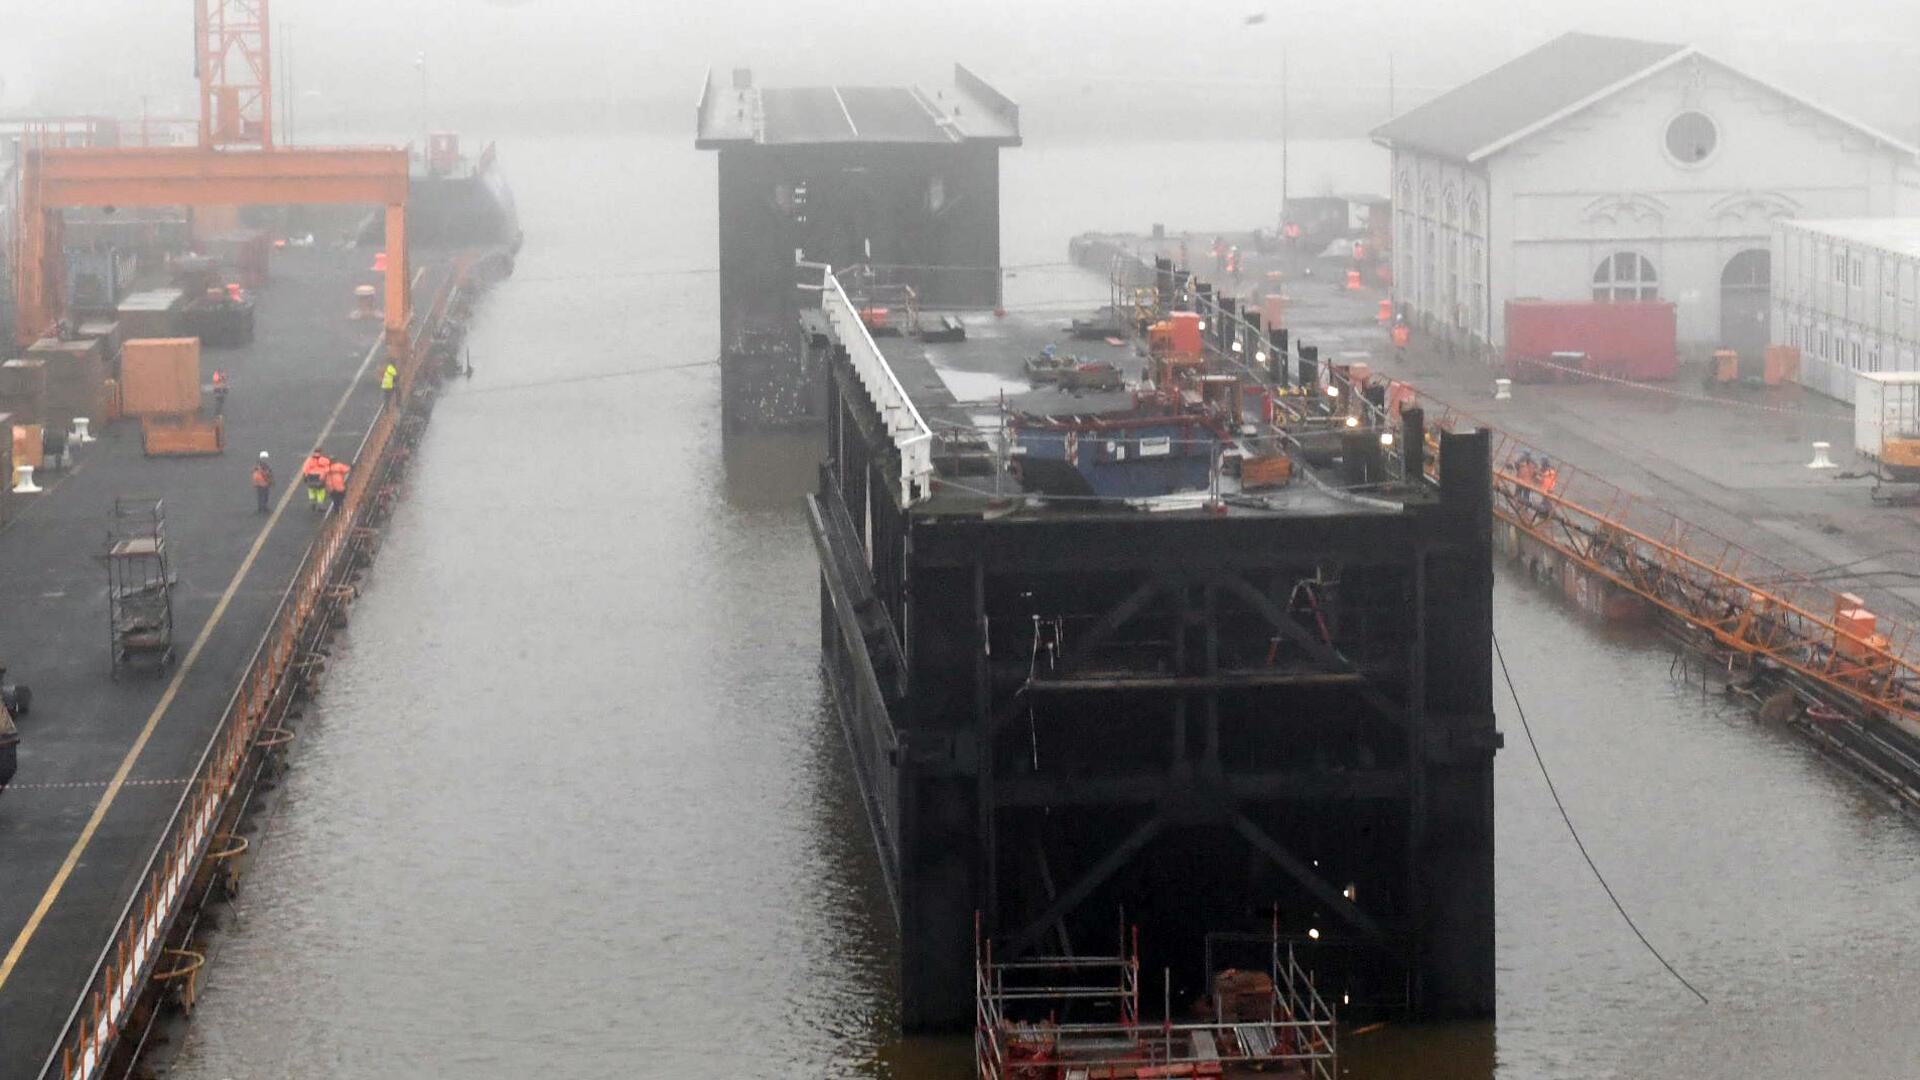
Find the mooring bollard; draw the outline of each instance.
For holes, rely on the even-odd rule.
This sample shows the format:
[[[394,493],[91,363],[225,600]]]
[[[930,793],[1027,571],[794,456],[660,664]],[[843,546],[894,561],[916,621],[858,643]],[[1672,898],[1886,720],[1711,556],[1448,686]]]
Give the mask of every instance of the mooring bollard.
[[[43,489],[34,483],[34,467],[26,465],[19,465],[15,467],[16,481],[11,490],[18,494],[25,494],[40,493]]]
[[[1805,467],[1818,470],[1838,468],[1837,464],[1832,461],[1830,457],[1831,443],[1824,441],[1816,441],[1812,443],[1813,460]]]
[[[1512,399],[1511,378],[1497,378],[1494,384],[1494,401],[1507,401]]]

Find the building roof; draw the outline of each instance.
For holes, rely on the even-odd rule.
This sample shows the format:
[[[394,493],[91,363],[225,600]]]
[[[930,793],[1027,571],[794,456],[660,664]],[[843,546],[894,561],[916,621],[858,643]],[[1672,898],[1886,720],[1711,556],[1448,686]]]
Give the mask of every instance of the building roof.
[[[1020,143],[1018,106],[961,65],[955,65],[953,83],[935,88],[850,86],[762,87],[755,84],[750,70],[737,69],[728,85],[719,84],[710,71],[697,108],[697,147],[710,150],[736,145],[946,144],[980,142],[1012,146]]]
[[[1463,161],[1477,160],[1476,152],[1598,95],[1635,80],[1687,51],[1683,45],[1569,32],[1395,118],[1373,131],[1374,138]]]
[[[1797,219],[1781,222],[1785,226],[1830,237],[1863,247],[1920,259],[1920,217],[1897,218]]]
[[[1911,156],[1915,148],[1880,131],[1718,61],[1691,46],[1570,32],[1387,122],[1372,133],[1375,140],[1469,163],[1477,162],[1579,110],[1604,99],[1690,56],[1707,60],[1892,149]]]

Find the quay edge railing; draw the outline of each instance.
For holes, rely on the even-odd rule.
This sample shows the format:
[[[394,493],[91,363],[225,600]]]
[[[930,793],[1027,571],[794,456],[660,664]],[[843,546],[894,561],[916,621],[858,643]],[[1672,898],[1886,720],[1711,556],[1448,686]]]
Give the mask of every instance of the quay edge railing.
[[[292,736],[269,721],[284,715],[302,680],[293,676],[311,657],[325,623],[342,599],[339,581],[359,545],[367,541],[363,524],[375,504],[376,478],[384,481],[397,465],[387,454],[454,295],[468,287],[475,263],[464,256],[454,262],[423,317],[418,317],[399,371],[396,392],[382,407],[359,445],[345,501],[311,541],[146,864],[59,1036],[55,1039],[39,1074],[42,1080],[94,1080],[116,1064],[126,1073],[161,1010],[161,995],[171,973],[191,978],[199,963],[179,933],[182,914],[203,904],[214,885],[212,860],[236,854],[233,832],[269,751]],[[157,970],[166,956],[187,961],[177,973]],[[130,1031],[138,1036],[131,1049],[121,1041]],[[211,850],[216,839],[229,845],[221,853]]]

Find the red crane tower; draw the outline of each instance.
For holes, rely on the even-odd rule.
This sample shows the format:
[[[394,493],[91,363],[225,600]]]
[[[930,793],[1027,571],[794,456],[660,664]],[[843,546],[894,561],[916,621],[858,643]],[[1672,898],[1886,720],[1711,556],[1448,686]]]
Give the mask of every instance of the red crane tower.
[[[200,87],[200,144],[202,148],[231,147],[273,148],[269,0],[196,0],[196,64]]]

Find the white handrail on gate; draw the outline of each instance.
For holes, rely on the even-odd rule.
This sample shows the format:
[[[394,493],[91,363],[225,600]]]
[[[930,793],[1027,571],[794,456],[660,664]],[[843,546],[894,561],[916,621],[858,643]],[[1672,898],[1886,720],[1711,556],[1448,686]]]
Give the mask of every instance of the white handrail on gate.
[[[821,307],[873,406],[877,410],[900,457],[899,496],[903,506],[913,505],[930,497],[932,474],[932,432],[900,382],[829,265],[798,260],[796,265],[821,271],[822,285],[801,287],[821,292]]]

